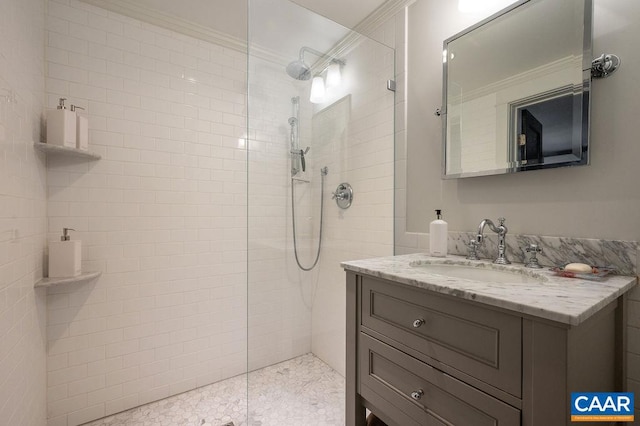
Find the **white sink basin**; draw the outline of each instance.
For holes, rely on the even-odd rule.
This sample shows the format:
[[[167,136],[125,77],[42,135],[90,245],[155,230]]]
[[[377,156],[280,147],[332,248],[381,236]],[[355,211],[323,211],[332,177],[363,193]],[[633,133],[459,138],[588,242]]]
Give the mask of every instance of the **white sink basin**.
[[[501,269],[495,269],[490,266],[484,267],[480,267],[464,265],[437,263],[424,263],[420,262],[412,265],[414,267],[420,268],[429,273],[448,277],[478,281],[505,283],[540,283],[547,280],[541,275],[529,272],[530,275],[521,273],[517,271],[513,271]]]

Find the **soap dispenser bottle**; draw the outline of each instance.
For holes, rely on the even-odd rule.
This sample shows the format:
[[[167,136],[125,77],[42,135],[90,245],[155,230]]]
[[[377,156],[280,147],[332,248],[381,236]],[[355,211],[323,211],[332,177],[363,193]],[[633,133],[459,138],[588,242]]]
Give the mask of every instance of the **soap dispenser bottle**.
[[[76,111],[79,110],[84,110],[84,108],[75,105],[71,105],[71,112],[76,113],[76,147],[81,150],[88,150],[88,141],[89,137],[88,122],[88,118],[82,115]]]
[[[437,218],[430,223],[429,231],[430,247],[430,255],[437,257],[446,257],[447,253],[448,235],[448,223],[442,219],[441,209],[435,210]]]
[[[60,98],[57,109],[49,111],[47,115],[47,143],[72,148],[76,148],[77,131],[76,124],[76,113],[67,109],[64,102],[67,98]]]
[[[76,230],[69,228],[63,228],[63,234],[60,241],[54,241],[49,243],[49,278],[55,278],[74,277],[81,274],[81,241],[71,240],[68,232]]]

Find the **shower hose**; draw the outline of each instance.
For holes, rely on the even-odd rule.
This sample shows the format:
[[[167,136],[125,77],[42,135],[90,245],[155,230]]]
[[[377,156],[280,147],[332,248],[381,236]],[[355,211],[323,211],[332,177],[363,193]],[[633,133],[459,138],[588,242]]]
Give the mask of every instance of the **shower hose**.
[[[302,265],[299,259],[297,246],[296,229],[295,200],[294,191],[295,183],[293,177],[291,180],[291,195],[292,217],[292,225],[294,249],[294,254],[296,262],[299,268],[304,271],[311,271],[317,264],[319,260],[321,250],[323,227],[323,206],[324,180],[327,173],[327,168],[325,167],[321,169],[321,179],[320,202],[320,222],[318,244],[315,259],[313,263],[309,268]]]

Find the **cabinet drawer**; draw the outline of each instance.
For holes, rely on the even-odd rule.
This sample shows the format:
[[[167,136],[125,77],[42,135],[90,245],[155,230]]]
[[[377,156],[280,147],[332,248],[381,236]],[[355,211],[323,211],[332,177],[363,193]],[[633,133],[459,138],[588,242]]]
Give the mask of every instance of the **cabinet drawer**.
[[[385,401],[388,417],[396,419],[406,418],[402,424],[412,424],[406,417],[414,420],[416,425],[505,426],[520,426],[520,411],[458,380],[363,333],[359,333],[361,394],[367,401]]]
[[[364,276],[362,280],[362,325],[452,368],[498,388],[517,397],[521,397],[521,337],[521,318],[438,295],[432,292],[412,289]]]

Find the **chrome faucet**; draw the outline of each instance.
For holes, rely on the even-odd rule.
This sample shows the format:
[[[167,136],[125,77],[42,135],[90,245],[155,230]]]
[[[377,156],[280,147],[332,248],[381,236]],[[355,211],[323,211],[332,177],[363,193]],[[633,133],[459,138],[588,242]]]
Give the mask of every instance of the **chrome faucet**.
[[[498,234],[498,257],[492,262],[496,264],[508,264],[512,263],[506,258],[506,248],[505,237],[509,229],[504,224],[505,218],[498,218],[499,226],[497,226],[489,219],[483,219],[479,225],[476,240],[477,245],[483,244],[484,240],[484,230],[485,226],[489,226],[492,231]]]

